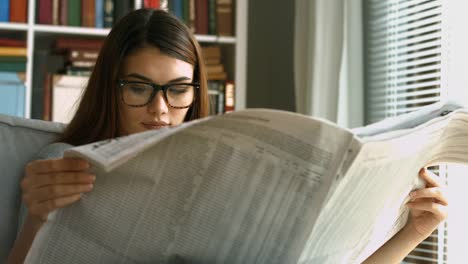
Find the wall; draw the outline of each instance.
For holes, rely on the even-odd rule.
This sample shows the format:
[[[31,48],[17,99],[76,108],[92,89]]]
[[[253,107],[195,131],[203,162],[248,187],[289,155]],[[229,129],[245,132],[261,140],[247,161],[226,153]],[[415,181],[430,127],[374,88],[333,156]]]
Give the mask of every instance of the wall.
[[[294,1],[266,0],[249,1],[248,13],[247,74],[247,108],[271,108],[291,111],[295,111],[294,86],[293,60],[294,32]]]

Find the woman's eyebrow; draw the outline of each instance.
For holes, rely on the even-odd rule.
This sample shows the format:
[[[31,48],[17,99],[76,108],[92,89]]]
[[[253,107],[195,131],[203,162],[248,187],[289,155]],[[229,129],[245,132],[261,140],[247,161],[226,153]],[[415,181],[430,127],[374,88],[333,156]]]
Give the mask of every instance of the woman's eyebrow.
[[[153,83],[153,80],[143,75],[136,73],[131,73],[125,76],[126,77],[132,77],[140,79],[148,82]],[[167,83],[173,83],[187,80],[191,80],[191,78],[185,76],[181,76],[183,77],[179,77],[171,80]]]

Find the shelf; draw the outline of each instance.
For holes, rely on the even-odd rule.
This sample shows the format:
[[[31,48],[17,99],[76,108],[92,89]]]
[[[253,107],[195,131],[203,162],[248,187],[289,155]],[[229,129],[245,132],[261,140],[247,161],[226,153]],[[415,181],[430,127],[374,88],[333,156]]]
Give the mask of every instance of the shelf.
[[[64,34],[77,35],[100,36],[105,37],[109,33],[110,29],[106,28],[105,29],[97,28],[75,27],[65,26],[43,25],[34,25],[33,28],[35,32],[45,34]]]
[[[27,31],[28,27],[28,25],[23,23],[10,23],[0,22],[0,30],[14,30]]]

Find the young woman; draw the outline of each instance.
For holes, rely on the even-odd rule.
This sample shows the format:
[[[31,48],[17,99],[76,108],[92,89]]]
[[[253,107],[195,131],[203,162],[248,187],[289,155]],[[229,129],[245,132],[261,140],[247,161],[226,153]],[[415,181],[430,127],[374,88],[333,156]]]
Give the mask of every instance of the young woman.
[[[20,233],[10,254],[9,263],[22,263],[37,232],[46,221],[50,212],[77,202],[82,194],[92,190],[95,177],[87,172],[88,164],[82,160],[61,158],[64,150],[70,147],[158,128],[178,125],[183,122],[207,116],[208,110],[207,82],[199,45],[186,27],[173,16],[163,11],[142,9],[132,12],[116,24],[105,41],[76,114],[58,142],[49,146],[39,154],[39,159],[28,164],[25,170],[25,176],[21,183],[24,203],[28,210]],[[425,237],[445,218],[444,214],[434,209],[436,205],[446,204],[446,199],[437,192],[437,183],[423,170],[421,174],[429,184],[427,189],[416,192],[412,217],[407,227],[373,255],[369,261],[377,263],[383,263],[388,260],[400,260]]]

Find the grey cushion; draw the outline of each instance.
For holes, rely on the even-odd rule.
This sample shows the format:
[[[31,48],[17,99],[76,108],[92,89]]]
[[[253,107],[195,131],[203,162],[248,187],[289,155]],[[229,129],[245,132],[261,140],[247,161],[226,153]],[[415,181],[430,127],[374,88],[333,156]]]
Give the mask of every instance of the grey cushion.
[[[3,115],[0,114],[0,216],[0,262],[3,262],[7,257],[16,236],[18,225],[18,215],[21,201],[20,196],[20,181],[23,175],[25,164],[32,159],[39,150],[51,142],[63,131],[64,125],[50,122],[26,119]]]

